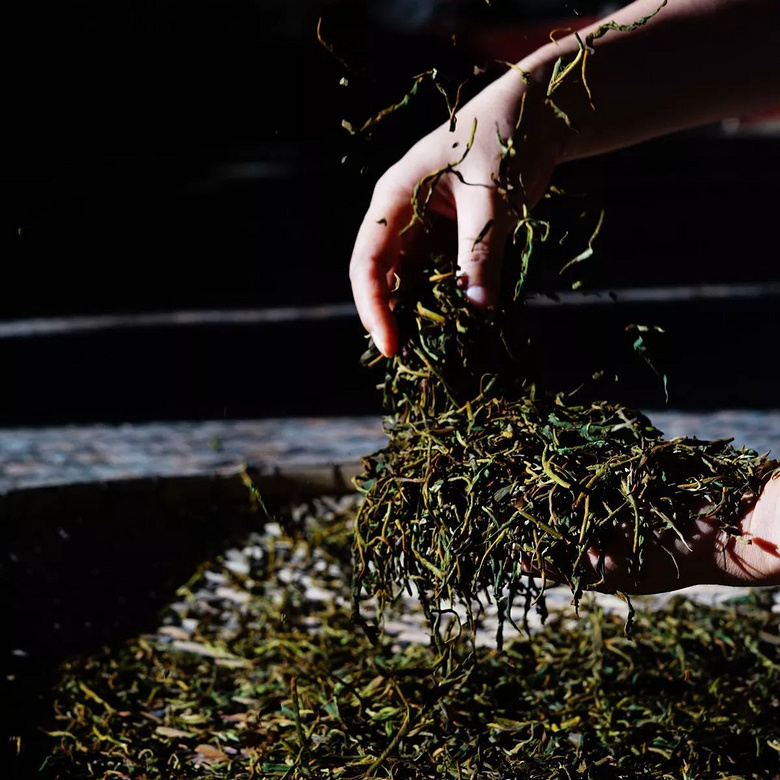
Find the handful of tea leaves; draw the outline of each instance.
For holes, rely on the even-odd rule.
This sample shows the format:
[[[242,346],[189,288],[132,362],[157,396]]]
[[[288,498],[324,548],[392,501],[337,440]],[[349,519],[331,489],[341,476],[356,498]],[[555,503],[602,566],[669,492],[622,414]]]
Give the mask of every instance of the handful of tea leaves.
[[[377,599],[380,610],[395,601],[404,589],[415,589],[427,613],[434,636],[441,632],[442,616],[464,606],[469,620],[485,592],[497,602],[500,620],[513,622],[512,604],[520,596],[525,616],[533,604],[543,611],[547,574],[571,587],[575,606],[586,589],[614,589],[604,572],[605,557],[613,552],[624,559],[629,590],[640,591],[647,545],[668,549],[676,538],[686,542],[692,522],[700,515],[715,519],[728,534],[739,534],[734,524],[747,501],[758,493],[777,465],[751,450],[733,448],[728,441],[708,442],[682,438],[668,440],[639,412],[611,402],[578,403],[575,394],[541,392],[535,385],[522,295],[506,301],[500,313],[486,317],[472,310],[457,285],[454,270],[438,258],[427,285],[395,309],[404,348],[385,364],[384,396],[390,440],[383,450],[364,459],[365,472],[357,482],[365,498],[357,516],[353,599],[356,609],[364,592]],[[507,283],[507,289],[525,289],[522,276]],[[375,364],[378,355],[373,346],[363,359]],[[459,619],[443,622],[461,627]]]

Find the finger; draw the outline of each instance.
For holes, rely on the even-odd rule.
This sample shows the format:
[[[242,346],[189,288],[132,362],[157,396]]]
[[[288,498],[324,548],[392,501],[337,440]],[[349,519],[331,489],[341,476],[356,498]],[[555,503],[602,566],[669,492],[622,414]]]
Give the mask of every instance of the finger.
[[[385,195],[378,187],[371,205],[358,232],[350,264],[350,277],[354,300],[363,326],[371,335],[377,348],[387,357],[392,356],[398,349],[398,336],[390,305],[393,273],[397,266],[401,245],[400,233],[409,217],[409,194]]]
[[[501,257],[508,232],[504,204],[494,190],[486,187],[465,185],[458,188],[455,193],[458,225],[458,266],[461,283],[470,301],[478,307],[489,307],[497,304],[499,295]]]

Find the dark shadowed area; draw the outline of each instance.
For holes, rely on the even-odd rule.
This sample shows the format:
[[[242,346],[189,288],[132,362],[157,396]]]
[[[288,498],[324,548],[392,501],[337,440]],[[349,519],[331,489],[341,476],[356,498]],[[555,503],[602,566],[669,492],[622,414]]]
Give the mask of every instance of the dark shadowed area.
[[[347,269],[352,242],[376,177],[418,137],[446,118],[445,102],[432,86],[365,138],[342,129],[342,118],[355,125],[404,96],[414,75],[435,66],[452,85],[495,56],[519,55],[545,39],[549,28],[606,10],[598,2],[466,3],[248,2],[229,3],[27,4],[9,13],[15,43],[2,52],[6,130],[0,186],[0,245],[3,261],[0,355],[7,374],[0,395],[0,421],[3,425],[122,420],[240,418],[309,413],[379,412],[374,378],[358,367],[363,333],[351,309]],[[617,292],[617,299],[581,307],[574,299],[541,313],[541,331],[553,350],[569,350],[552,361],[562,387],[578,383],[578,367],[603,363],[599,350],[631,352],[623,328],[636,320],[663,325],[672,333],[665,346],[674,406],[775,406],[776,367],[762,352],[776,322],[779,274],[771,258],[780,140],[771,123],[734,122],[658,140],[603,157],[569,164],[559,171],[558,184],[572,195],[556,217],[561,221],[604,208],[607,216],[583,288]],[[91,329],[47,328],[36,320],[98,314]],[[188,313],[188,323],[164,321],[151,328],[133,317],[150,313]],[[658,406],[657,389],[630,382],[632,402]],[[337,312],[312,319],[310,306],[337,304]],[[285,320],[268,322],[264,310],[288,308]],[[465,86],[473,93],[490,78],[491,71]],[[638,302],[635,288],[650,288],[649,304]],[[337,57],[317,41],[317,19],[322,16],[321,34]],[[229,318],[237,310],[251,314],[238,323]],[[119,325],[100,316],[126,314]],[[629,357],[621,373],[637,371]]]

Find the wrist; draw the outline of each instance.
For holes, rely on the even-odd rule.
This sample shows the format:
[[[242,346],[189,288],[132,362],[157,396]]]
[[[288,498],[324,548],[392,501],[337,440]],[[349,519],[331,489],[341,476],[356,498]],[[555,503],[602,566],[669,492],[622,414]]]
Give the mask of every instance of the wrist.
[[[560,69],[556,72],[556,63],[561,59],[564,67],[576,57],[578,49],[570,38],[558,43],[548,43],[516,65],[525,74],[526,96],[523,115],[528,119],[527,126],[533,125],[539,128],[547,143],[553,145],[556,164],[579,156],[578,150],[582,145],[584,137],[588,135],[594,112],[590,102],[587,87],[582,78],[582,68],[576,67],[553,86],[552,80],[560,78]]]

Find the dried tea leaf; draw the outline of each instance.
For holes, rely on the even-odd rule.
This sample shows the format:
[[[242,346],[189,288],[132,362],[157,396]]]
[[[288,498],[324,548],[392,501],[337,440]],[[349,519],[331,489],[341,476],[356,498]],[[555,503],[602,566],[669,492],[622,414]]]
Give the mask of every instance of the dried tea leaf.
[[[190,732],[175,728],[164,726],[158,726],[155,730],[155,734],[168,738],[192,738],[198,736],[191,732]]]
[[[219,748],[216,748],[208,744],[200,744],[194,748],[194,752],[198,755],[200,761],[208,764],[223,763],[231,760],[229,756]]]

